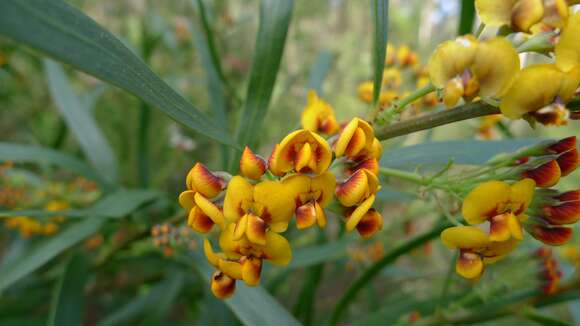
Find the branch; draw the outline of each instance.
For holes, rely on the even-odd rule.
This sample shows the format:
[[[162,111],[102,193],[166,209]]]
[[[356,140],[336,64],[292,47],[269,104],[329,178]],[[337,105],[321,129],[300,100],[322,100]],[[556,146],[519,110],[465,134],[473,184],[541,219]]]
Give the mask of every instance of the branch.
[[[498,108],[481,101],[477,101],[450,109],[426,115],[390,125],[382,126],[375,125],[375,131],[376,135],[379,140],[385,140],[427,129],[430,129],[435,127],[473,118],[501,113]]]

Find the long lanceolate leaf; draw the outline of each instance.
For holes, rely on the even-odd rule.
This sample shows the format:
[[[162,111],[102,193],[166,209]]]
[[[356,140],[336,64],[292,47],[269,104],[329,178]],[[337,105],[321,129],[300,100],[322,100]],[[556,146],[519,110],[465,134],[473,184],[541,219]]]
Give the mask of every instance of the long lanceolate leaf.
[[[84,107],[72,88],[61,66],[53,61],[45,60],[44,63],[51,93],[56,105],[69,128],[75,136],[79,143],[85,155],[98,172],[109,180],[108,181],[113,183],[116,181],[118,172],[117,160],[114,153],[106,139],[97,125],[89,110]]]
[[[149,104],[160,109],[177,121],[209,137],[226,144],[233,144],[231,139],[223,127],[218,125],[189,103],[159,77],[139,58],[110,33],[80,11],[61,0],[1,0],[0,5],[0,34],[26,44],[38,50],[87,73],[117,86],[137,96]]]
[[[84,288],[87,280],[88,264],[87,258],[79,254],[72,257],[66,265],[56,286],[51,305],[50,316],[48,322],[48,326],[73,326],[82,324],[84,293]]]
[[[373,0],[374,37],[373,53],[374,73],[373,105],[374,108],[378,105],[378,101],[382,84],[384,65],[386,53],[386,47],[388,39],[388,12],[389,0]]]
[[[94,218],[88,218],[71,226],[27,251],[13,264],[3,266],[0,270],[0,293],[5,289],[23,277],[32,272],[46,263],[66,249],[78,243],[84,239],[98,231],[104,222],[104,219]]]
[[[241,145],[253,146],[260,132],[269,104],[279,68],[291,18],[294,0],[262,0],[260,10],[260,22],[254,55],[251,74],[246,97],[245,105],[239,123],[237,131],[237,139]]]
[[[100,186],[106,188],[111,184],[92,168],[79,159],[61,152],[46,148],[30,145],[23,145],[11,143],[4,143],[0,142],[0,161],[12,161],[20,163],[47,163],[58,166],[97,182]]]

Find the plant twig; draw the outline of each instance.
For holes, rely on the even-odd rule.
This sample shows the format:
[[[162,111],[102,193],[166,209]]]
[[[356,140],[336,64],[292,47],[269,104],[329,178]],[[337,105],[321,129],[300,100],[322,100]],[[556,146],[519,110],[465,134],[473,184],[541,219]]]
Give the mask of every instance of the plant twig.
[[[375,131],[376,137],[380,140],[385,140],[431,128],[473,118],[501,113],[499,109],[482,101],[478,101],[470,103],[451,109],[426,115],[390,125],[383,126],[375,125]]]

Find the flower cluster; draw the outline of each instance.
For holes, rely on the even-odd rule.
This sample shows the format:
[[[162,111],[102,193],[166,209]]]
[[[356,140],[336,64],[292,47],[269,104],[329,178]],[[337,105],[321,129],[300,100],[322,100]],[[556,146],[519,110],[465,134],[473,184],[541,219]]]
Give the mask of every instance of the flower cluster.
[[[187,189],[179,197],[180,205],[188,211],[187,225],[199,233],[209,233],[216,225],[219,230],[219,246],[222,252],[215,252],[208,237],[204,242],[204,251],[208,260],[218,271],[212,276],[211,289],[217,298],[226,298],[234,294],[236,281],[241,280],[251,287],[260,283],[262,266],[265,261],[280,266],[288,264],[292,255],[290,244],[283,235],[294,216],[297,229],[306,229],[316,224],[323,229],[327,223],[327,214],[325,210],[335,198],[345,217],[345,227],[347,231],[357,230],[362,237],[369,237],[382,228],[382,216],[372,206],[380,188],[377,176],[378,164],[382,148],[370,124],[362,119],[354,118],[341,129],[335,118],[332,107],[313,92],[308,94],[308,102],[301,119],[303,129],[297,130],[287,135],[276,145],[267,161],[246,147],[241,155],[239,167],[240,174],[232,177],[225,173],[212,172],[199,162],[188,173],[186,180]],[[331,143],[320,134],[331,137]]]
[[[8,218],[5,222],[5,228],[10,229],[17,230],[21,236],[27,238],[34,235],[40,235],[49,236],[55,234],[59,228],[59,224],[64,223],[64,216],[55,216],[51,217],[45,222],[26,216],[15,216],[17,217]],[[67,202],[61,201],[50,201],[45,205],[44,209],[51,212],[68,209],[70,206]]]
[[[573,229],[568,226],[580,220],[580,190],[561,192],[554,189],[546,189],[557,183],[561,175],[567,175],[576,169],[579,162],[575,136],[544,144],[535,148],[535,155],[518,158],[514,176],[522,179],[511,184],[498,180],[487,181],[478,185],[465,197],[462,207],[462,214],[469,226],[459,226],[448,228],[442,232],[441,239],[446,246],[453,249],[459,249],[460,253],[455,270],[465,278],[476,279],[480,277],[486,265],[496,262],[515,249],[524,236],[524,229],[535,238],[549,245],[561,245],[567,243],[572,237]]]
[[[502,114],[509,119],[525,119],[532,123],[538,122],[545,125],[562,125],[567,123],[568,119],[576,118],[566,106],[574,96],[580,84],[580,44],[577,40],[577,36],[580,32],[580,12],[572,13],[568,6],[572,4],[563,0],[553,1],[511,1],[479,0],[477,4],[478,13],[485,24],[492,26],[509,26],[516,32],[536,33],[540,31],[551,31],[554,36],[542,42],[529,38],[526,42],[542,44],[530,47],[529,51],[543,51],[555,58],[552,63],[536,64],[521,68],[518,53],[513,43],[518,38],[499,36],[482,41],[471,35],[462,36],[454,40],[445,42],[438,46],[429,59],[428,68],[431,81],[439,89],[446,107],[453,107],[462,99],[466,102],[481,99],[491,103],[498,103]]]

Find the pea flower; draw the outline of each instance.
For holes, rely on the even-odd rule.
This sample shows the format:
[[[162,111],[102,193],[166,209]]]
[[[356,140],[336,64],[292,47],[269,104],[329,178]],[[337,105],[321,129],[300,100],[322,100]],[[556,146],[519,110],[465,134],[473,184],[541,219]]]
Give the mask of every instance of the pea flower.
[[[317,133],[321,133],[331,135],[339,131],[339,126],[334,115],[333,109],[329,103],[318,97],[317,93],[313,90],[308,92],[308,102],[302,113],[301,120],[302,128]]]
[[[325,227],[327,221],[324,209],[332,200],[336,184],[336,178],[331,172],[326,172],[321,175],[312,177],[307,175],[297,174],[289,176],[283,179],[282,182],[292,192],[296,206],[295,212],[297,229],[303,229],[309,227],[316,223],[321,227]]]
[[[407,45],[403,45],[398,48],[396,55],[397,62],[400,66],[404,67],[411,66],[415,66],[418,62],[418,58],[417,54],[410,49]]]
[[[508,240],[512,238],[519,240],[523,239],[521,222],[527,218],[525,213],[533,198],[535,187],[535,182],[531,179],[524,179],[511,185],[501,181],[491,181],[483,183],[472,190],[466,197],[463,203],[462,209],[462,213],[466,221],[472,225],[480,224],[487,221],[490,223],[490,228],[489,237],[490,241],[499,242]]]
[[[268,230],[278,233],[285,231],[296,207],[290,191],[281,182],[275,181],[262,181],[254,186],[241,176],[235,176],[231,179],[227,188],[224,201],[223,214],[227,222],[235,224],[235,229],[234,238],[238,240],[246,237],[249,242],[258,245],[265,245],[267,240],[266,237]]]
[[[250,179],[255,180],[259,179],[265,172],[267,167],[265,160],[261,157],[253,153],[247,145],[244,150],[240,159],[240,173],[245,177]]]
[[[568,16],[568,5],[565,0],[476,0],[476,8],[482,22],[490,26],[509,26],[514,30],[519,32],[534,33],[559,28],[563,26]]]
[[[186,179],[186,184],[187,190],[181,193],[178,200],[181,206],[187,211],[188,215],[187,223],[193,229],[201,233],[206,233],[210,231],[215,224],[223,225],[224,221],[224,217],[219,207],[209,199],[219,196],[224,186],[225,182],[200,163],[196,163],[189,172]]]
[[[471,34],[440,44],[431,56],[428,63],[429,74],[432,82],[437,88],[443,89],[443,102],[448,107],[455,106],[461,97],[469,101],[477,96],[492,97],[500,97],[510,84],[515,74],[519,69],[519,57],[511,43],[504,38],[494,38],[484,41],[478,41]]]
[[[374,83],[371,81],[365,81],[359,85],[358,90],[358,95],[360,100],[366,103],[371,103],[373,98]],[[390,105],[394,100],[398,98],[399,94],[395,91],[391,90],[381,90],[379,97],[379,106],[384,107]]]
[[[445,229],[440,236],[444,245],[451,249],[459,249],[459,256],[456,263],[456,272],[463,277],[469,279],[478,279],[482,274],[486,264],[491,264],[500,260],[509,253],[514,250],[519,241],[513,239],[508,241],[498,242],[491,241],[489,236],[482,230],[473,226],[456,226]]]
[[[379,140],[374,137],[374,130],[369,123],[359,118],[353,118],[344,128],[339,135],[339,136],[334,145],[334,152],[337,158],[339,157],[346,156],[349,158],[355,158],[358,156],[365,156],[379,158],[382,151],[382,146]]]
[[[269,168],[276,175],[281,175],[293,171],[300,173],[311,173],[320,174],[327,170],[332,160],[332,152],[326,140],[314,132],[305,129],[301,129],[288,134],[274,150],[271,157]]]
[[[552,187],[557,184],[561,177],[567,176],[575,170],[580,161],[580,157],[577,148],[576,141],[576,137],[572,136],[561,140],[547,147],[546,152],[547,155],[556,156],[555,158],[539,166],[527,170],[522,173],[522,177],[526,178],[530,178],[536,181],[536,186],[544,188]],[[527,158],[523,161],[526,161],[530,158]]]
[[[557,246],[565,244],[572,238],[573,230],[571,226],[580,220],[580,190],[575,190],[562,193],[557,193],[553,194],[554,191],[550,191],[540,194],[539,198],[535,199],[539,204],[531,209],[531,218],[525,224],[526,230],[536,239],[548,245]]]

